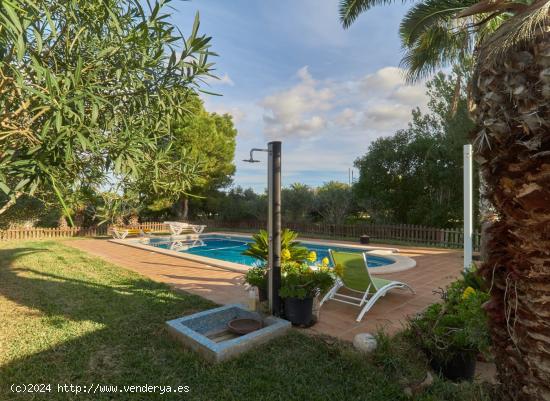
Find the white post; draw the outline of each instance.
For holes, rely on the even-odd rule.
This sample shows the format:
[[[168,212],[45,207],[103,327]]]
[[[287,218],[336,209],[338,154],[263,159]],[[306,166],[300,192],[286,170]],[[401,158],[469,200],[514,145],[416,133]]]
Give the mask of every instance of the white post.
[[[473,212],[472,205],[473,207],[472,162],[472,145],[467,144],[463,146],[464,166],[464,237],[464,270],[468,270],[472,263],[472,247],[473,225]]]

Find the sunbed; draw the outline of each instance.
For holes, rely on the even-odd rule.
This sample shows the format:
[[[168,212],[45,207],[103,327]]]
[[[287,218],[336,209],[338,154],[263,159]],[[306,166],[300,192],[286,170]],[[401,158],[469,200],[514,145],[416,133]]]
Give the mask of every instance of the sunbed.
[[[364,253],[340,252],[329,250],[329,254],[339,276],[332,289],[327,292],[320,303],[321,307],[327,300],[333,300],[357,306],[361,309],[355,321],[360,322],[365,314],[372,308],[375,303],[389,291],[393,289],[408,289],[414,294],[416,293],[411,287],[404,283],[398,281],[372,277],[369,271],[367,262],[368,254]],[[340,293],[338,291],[344,288],[356,293],[361,294],[359,297]]]

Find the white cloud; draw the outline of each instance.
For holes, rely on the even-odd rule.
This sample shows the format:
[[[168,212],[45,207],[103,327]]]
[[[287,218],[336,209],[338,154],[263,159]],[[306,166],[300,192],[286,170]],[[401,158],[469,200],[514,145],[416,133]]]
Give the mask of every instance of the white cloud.
[[[235,84],[233,80],[231,78],[226,72],[220,79],[218,82],[219,84],[224,85],[234,86]]]
[[[360,80],[361,87],[367,94],[372,91],[376,91],[391,90],[404,84],[403,76],[403,72],[400,68],[394,67],[385,67],[372,74],[369,74]]]
[[[411,118],[411,110],[419,106],[421,110],[426,110],[427,100],[425,82],[414,85],[410,85],[405,82],[403,69],[389,66],[381,69],[358,80],[359,84],[359,93],[353,98],[357,105],[355,111],[363,116],[362,120],[357,126],[370,130],[374,130],[381,135],[391,135],[396,129],[406,128]],[[352,82],[347,82],[348,87],[356,85]]]
[[[424,83],[413,86],[405,84],[403,70],[391,66],[382,68],[372,73],[354,80],[341,81],[335,80],[318,80],[313,77],[307,66],[299,69],[296,74],[299,82],[266,97],[258,103],[263,109],[264,134],[269,139],[294,137],[309,138],[332,134],[346,128],[346,135],[360,137],[365,135],[365,130],[375,130],[381,135],[387,135],[400,128],[406,128],[411,118],[411,110],[415,107],[425,108],[427,101]]]
[[[221,86],[225,85],[230,86],[235,86],[235,84],[231,77],[226,73],[220,77],[214,78],[212,77],[208,77],[205,79],[206,83],[212,86]]]
[[[356,125],[357,123],[357,118],[359,114],[356,110],[352,109],[353,108],[345,107],[340,113],[336,115],[335,120],[334,120],[337,125],[345,127],[352,127]]]
[[[240,160],[248,157],[248,150],[253,147],[264,147],[266,140],[283,140],[283,179],[286,185],[296,181],[315,182],[332,179],[346,180],[348,169],[355,159],[366,152],[370,143],[378,137],[391,135],[398,129],[406,128],[411,118],[411,110],[416,107],[426,110],[425,84],[410,86],[404,82],[402,71],[395,67],[386,67],[369,74],[349,80],[317,79],[306,66],[299,69],[289,84],[259,99],[246,102],[231,100],[227,97],[210,98],[206,107],[210,111],[232,114],[239,133],[236,152],[237,174],[234,181],[238,184],[251,185],[261,192],[265,186],[265,164],[256,165],[252,168]]]
[[[405,86],[401,85],[394,90],[391,97],[397,101],[414,107],[419,106],[423,106],[427,103],[428,99],[425,86],[423,85],[414,86],[410,85]]]
[[[403,107],[402,105],[380,104],[381,105],[376,105],[366,110],[364,114],[364,124],[365,128],[378,130],[391,131],[406,127],[411,117],[411,110]]]
[[[227,114],[231,115],[234,124],[238,124],[246,118],[246,114],[244,110],[240,108],[234,106],[230,107],[225,107],[222,105],[217,105],[215,106],[210,106],[207,110],[212,113],[222,114]]]
[[[299,82],[290,88],[277,92],[264,98],[260,103],[264,110],[263,120],[265,124],[265,133],[268,138],[283,137],[290,135],[307,135],[326,126],[326,119],[320,115],[333,108],[332,100],[335,95],[330,88],[321,86],[318,81],[314,80],[309,72],[308,67],[306,66],[297,71]]]

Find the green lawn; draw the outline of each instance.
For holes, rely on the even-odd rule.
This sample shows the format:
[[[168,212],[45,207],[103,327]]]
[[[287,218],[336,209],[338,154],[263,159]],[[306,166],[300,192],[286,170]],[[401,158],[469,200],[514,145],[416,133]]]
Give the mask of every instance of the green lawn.
[[[2,400],[130,400],[171,399],[216,401],[225,400],[342,400],[395,401],[407,399],[402,390],[405,383],[419,379],[425,372],[425,360],[402,339],[387,340],[373,357],[367,358],[353,351],[352,347],[327,338],[312,338],[296,331],[231,361],[217,365],[209,365],[192,352],[184,349],[170,338],[164,328],[164,321],[214,306],[202,298],[171,290],[165,286],[56,242],[38,242],[0,243],[0,396]],[[70,394],[57,392],[57,383],[80,385],[91,384],[189,386],[191,392],[184,394]],[[432,389],[414,399],[421,400],[489,400],[484,388],[477,385],[455,385],[438,379]],[[12,384],[52,383],[51,394],[17,394],[9,391]]]

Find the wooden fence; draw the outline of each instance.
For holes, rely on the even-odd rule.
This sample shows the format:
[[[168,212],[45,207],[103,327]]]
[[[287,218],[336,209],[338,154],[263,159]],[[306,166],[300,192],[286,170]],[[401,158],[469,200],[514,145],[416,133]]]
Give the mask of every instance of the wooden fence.
[[[463,248],[463,231],[459,229],[442,229],[415,225],[363,224],[335,225],[320,223],[300,223],[286,222],[283,226],[299,233],[304,236],[311,236],[325,238],[358,240],[361,235],[365,234],[370,236],[372,241],[397,241],[405,243],[452,248]],[[74,237],[98,237],[110,235],[111,226],[100,226],[89,228],[42,228],[38,227],[28,228],[13,228],[5,230],[0,230],[0,240],[52,239]],[[210,230],[215,229],[219,230],[224,229],[250,231],[255,231],[266,227],[266,223],[258,220],[236,222],[210,221],[196,222],[206,224]],[[166,225],[161,222],[146,222],[132,228],[150,229],[154,231],[167,231]],[[481,235],[476,232],[473,237],[473,244],[474,250],[479,250]]]
[[[41,239],[50,239],[76,237],[98,237],[110,235],[111,230],[111,226],[104,225],[102,226],[86,228],[76,227],[63,228],[21,227],[12,228],[4,230],[0,230],[0,240],[18,240]],[[147,222],[131,228],[151,229],[156,231],[167,230],[166,225],[160,222]]]
[[[463,229],[444,229],[414,225],[398,224],[394,225],[388,224],[360,224],[338,225],[319,223],[304,223],[284,222],[283,226],[301,234],[325,238],[358,240],[360,236],[364,234],[370,236],[372,241],[381,242],[385,240],[407,243],[452,248],[463,248]],[[207,224],[210,228],[240,230],[257,230],[266,227],[266,222],[254,221],[229,222],[213,221],[205,221],[200,224]],[[473,236],[473,245],[475,251],[479,250],[481,238],[480,233],[475,232]]]

